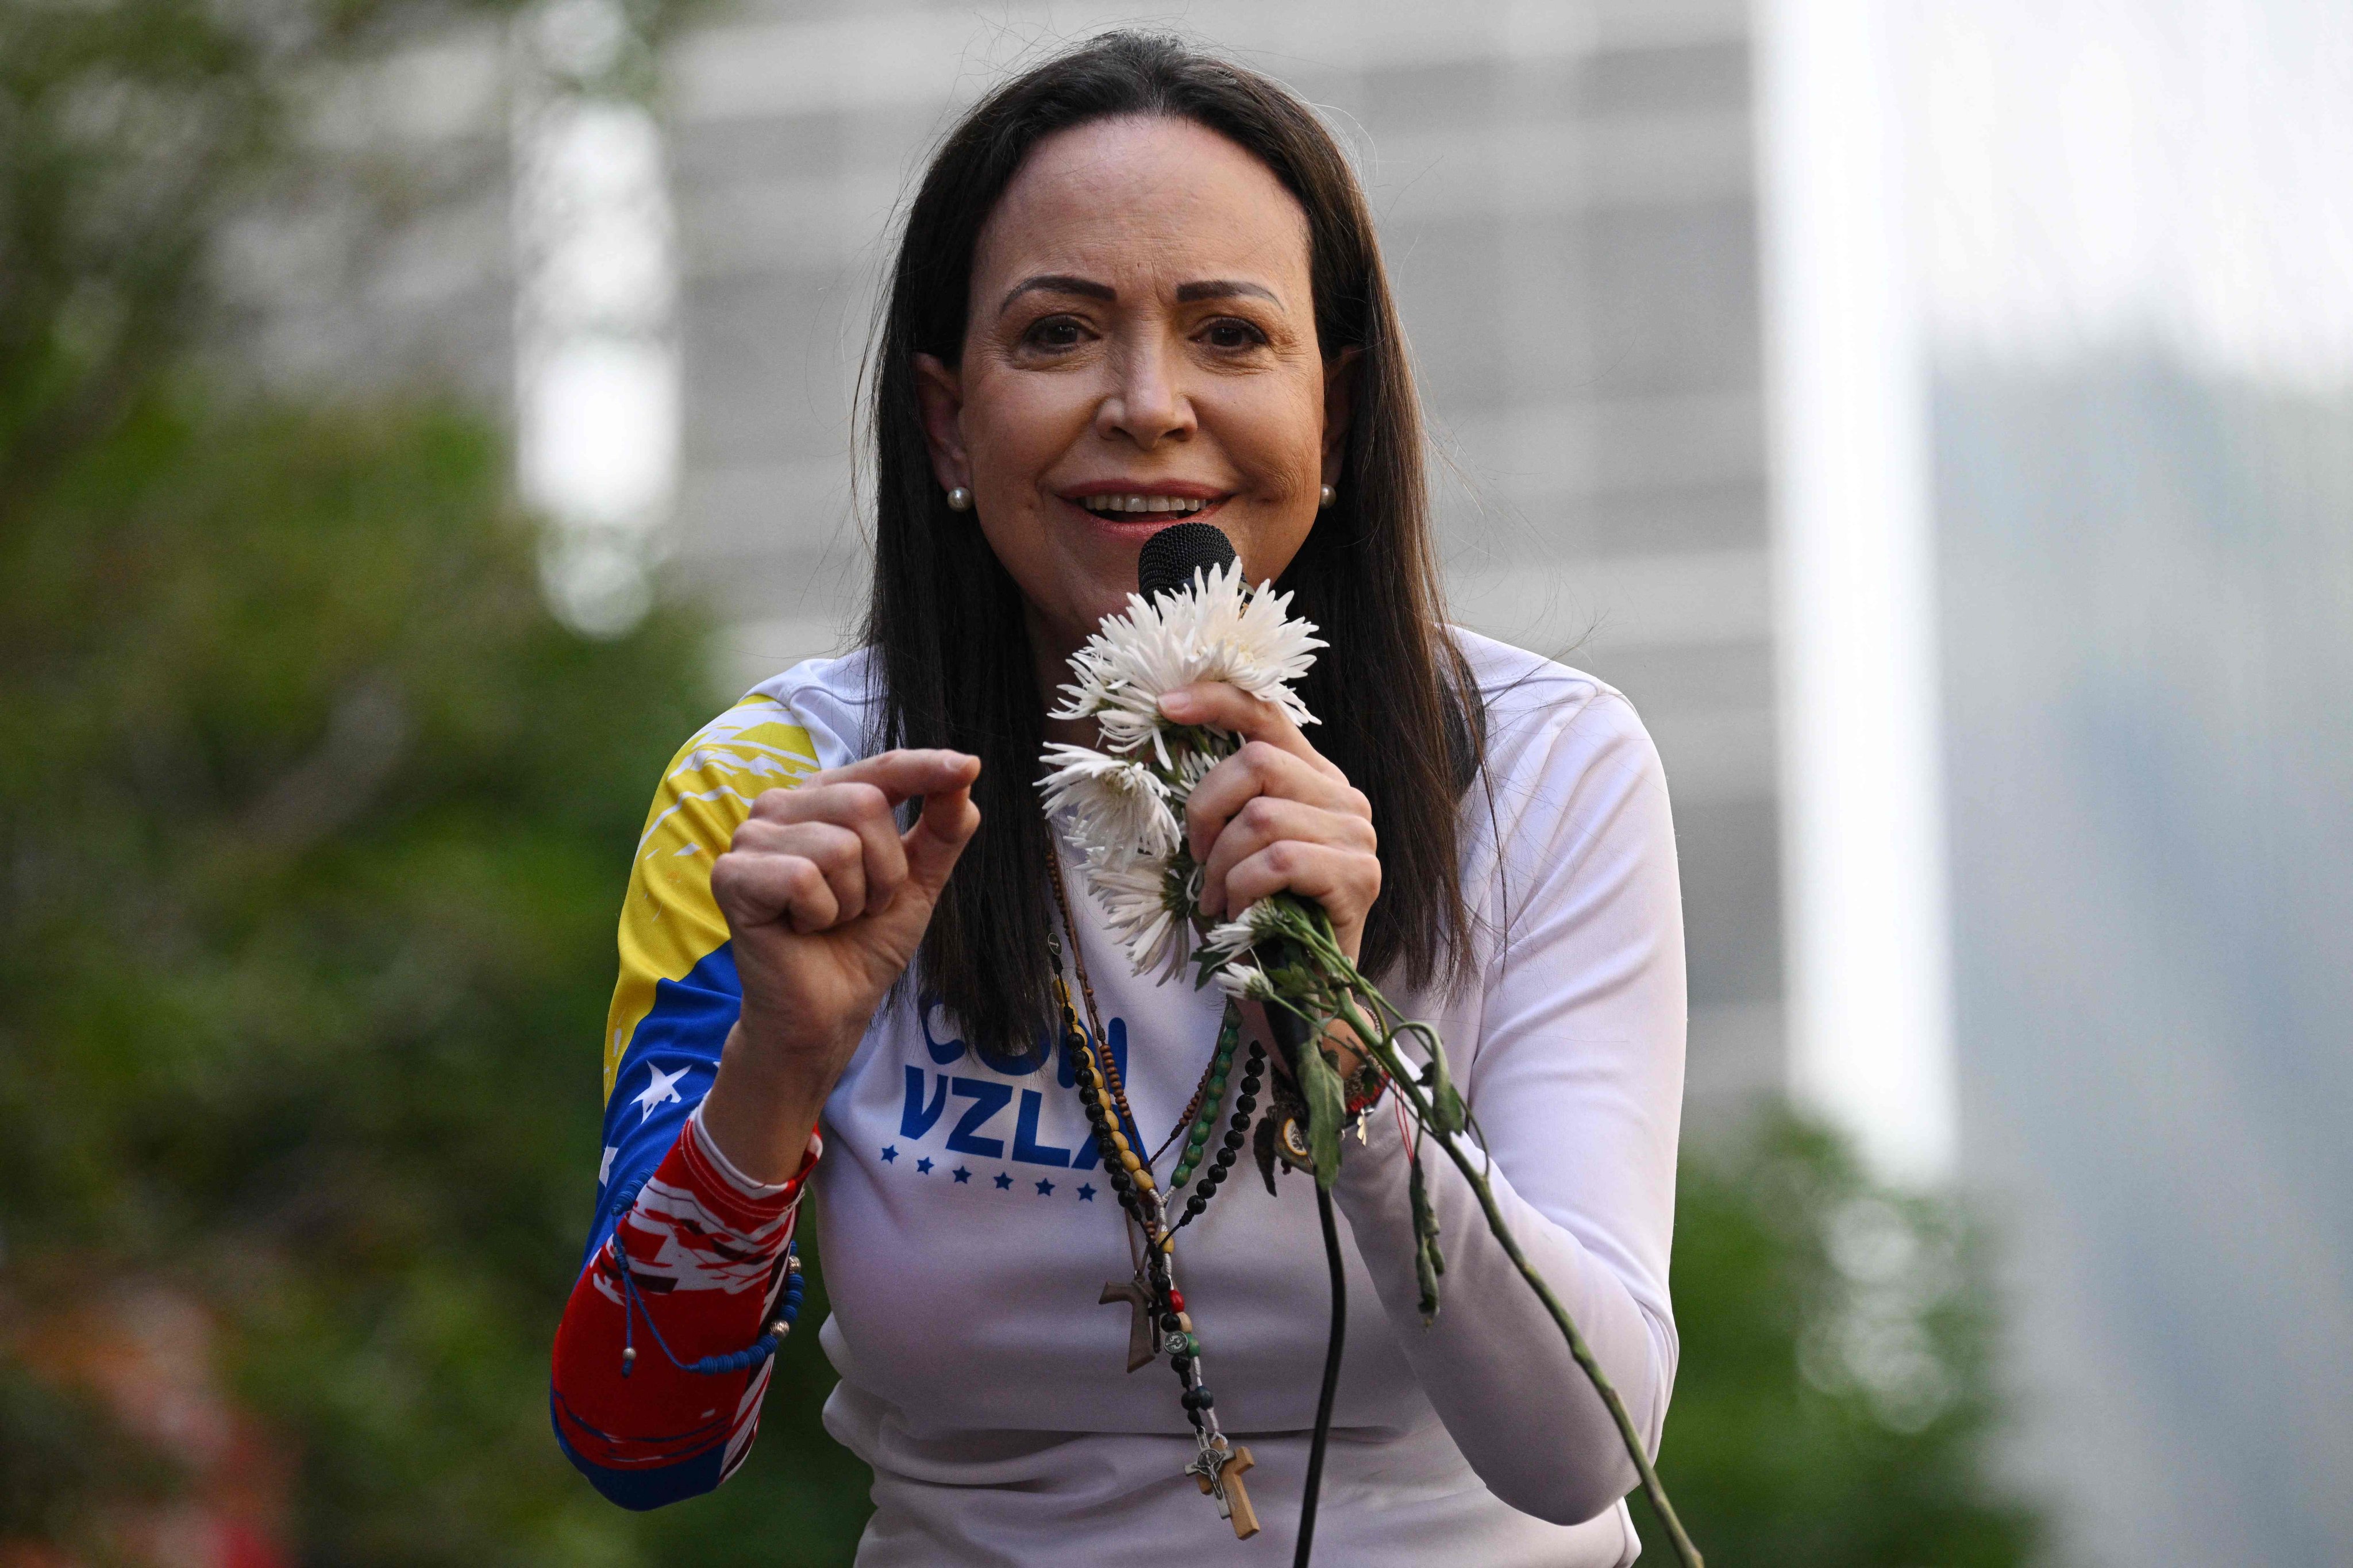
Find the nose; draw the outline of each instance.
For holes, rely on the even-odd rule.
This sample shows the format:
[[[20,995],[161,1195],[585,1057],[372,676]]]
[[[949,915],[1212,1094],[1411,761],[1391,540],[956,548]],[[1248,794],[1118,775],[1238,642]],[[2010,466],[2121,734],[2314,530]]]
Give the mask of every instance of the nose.
[[[1150,451],[1165,441],[1182,441],[1193,436],[1198,423],[1189,397],[1181,384],[1181,360],[1156,339],[1124,344],[1115,358],[1113,384],[1099,405],[1094,426],[1099,438],[1125,440],[1142,450]]]

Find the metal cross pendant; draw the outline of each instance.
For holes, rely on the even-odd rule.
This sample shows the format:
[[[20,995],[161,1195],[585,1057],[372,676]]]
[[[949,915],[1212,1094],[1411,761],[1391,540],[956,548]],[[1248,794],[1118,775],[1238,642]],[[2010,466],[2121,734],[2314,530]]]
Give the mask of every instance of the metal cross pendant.
[[[1155,1356],[1155,1338],[1153,1331],[1151,1311],[1153,1300],[1150,1292],[1137,1280],[1109,1282],[1103,1286],[1098,1304],[1110,1304],[1124,1301],[1131,1305],[1132,1314],[1126,1369],[1130,1373],[1152,1363]]]

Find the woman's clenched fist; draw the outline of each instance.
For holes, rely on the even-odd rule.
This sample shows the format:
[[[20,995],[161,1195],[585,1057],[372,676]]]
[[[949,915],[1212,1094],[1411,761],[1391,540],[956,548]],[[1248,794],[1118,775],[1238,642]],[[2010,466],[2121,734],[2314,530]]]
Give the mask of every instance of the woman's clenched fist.
[[[712,895],[729,926],[744,1004],[702,1111],[704,1130],[740,1169],[758,1181],[784,1181],[797,1168],[819,1110],[890,987],[912,963],[948,876],[980,820],[969,793],[980,768],[977,758],[951,751],[901,750],[807,776],[797,787],[762,794],[712,872]],[[917,797],[923,803],[916,824],[902,833],[895,810]]]

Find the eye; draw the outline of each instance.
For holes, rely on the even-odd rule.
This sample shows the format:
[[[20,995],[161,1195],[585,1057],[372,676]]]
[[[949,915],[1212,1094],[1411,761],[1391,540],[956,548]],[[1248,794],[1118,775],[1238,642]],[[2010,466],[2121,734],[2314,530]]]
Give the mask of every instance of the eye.
[[[1231,352],[1247,350],[1267,343],[1266,335],[1256,326],[1243,320],[1229,317],[1214,319],[1203,330],[1201,337],[1211,348]]]
[[[1077,319],[1065,315],[1045,317],[1031,324],[1023,334],[1022,342],[1027,347],[1050,351],[1066,350],[1078,346],[1084,337],[1084,328]]]

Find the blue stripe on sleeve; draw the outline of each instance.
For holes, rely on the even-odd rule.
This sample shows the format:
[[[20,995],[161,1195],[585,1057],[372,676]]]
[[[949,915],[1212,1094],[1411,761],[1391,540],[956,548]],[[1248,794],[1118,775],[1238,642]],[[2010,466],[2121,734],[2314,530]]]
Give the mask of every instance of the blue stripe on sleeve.
[[[596,1216],[580,1264],[585,1269],[617,1224],[620,1195],[634,1194],[653,1173],[679,1138],[685,1120],[709,1090],[725,1041],[741,1012],[742,991],[729,942],[704,956],[682,981],[659,981],[653,1008],[637,1026],[618,1069],[604,1121],[603,1147],[613,1152],[600,1177]]]
[[[647,1511],[714,1490],[723,1479],[722,1472],[726,1445],[719,1442],[686,1462],[629,1469],[602,1467],[586,1460],[565,1437],[561,1422],[554,1414],[554,1396],[551,1394],[551,1420],[559,1446],[569,1461],[602,1496],[621,1507],[636,1511]]]

